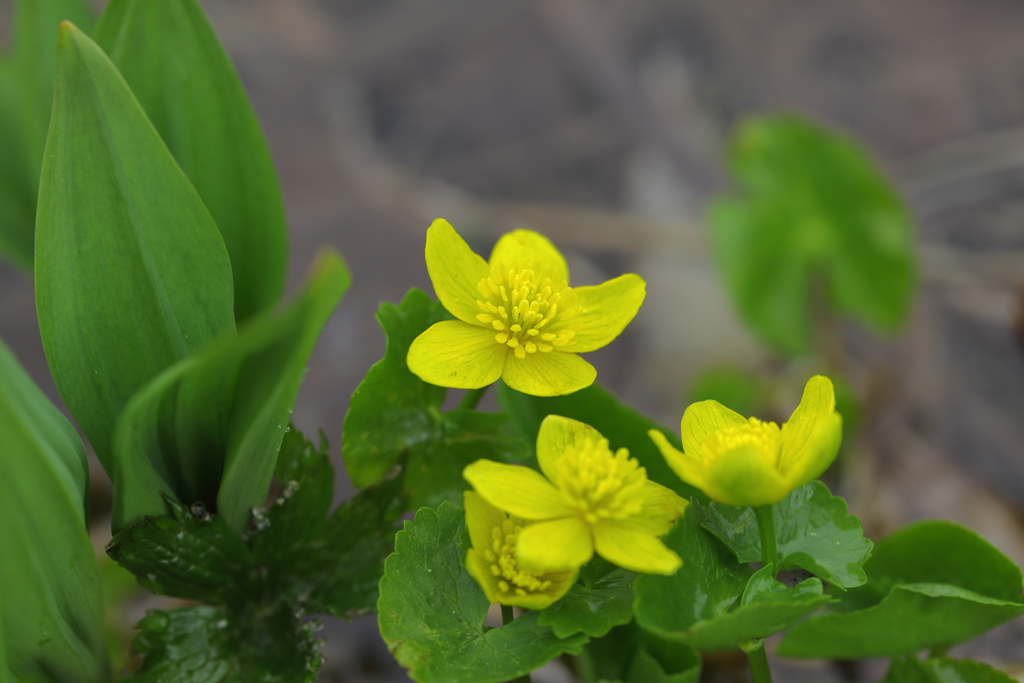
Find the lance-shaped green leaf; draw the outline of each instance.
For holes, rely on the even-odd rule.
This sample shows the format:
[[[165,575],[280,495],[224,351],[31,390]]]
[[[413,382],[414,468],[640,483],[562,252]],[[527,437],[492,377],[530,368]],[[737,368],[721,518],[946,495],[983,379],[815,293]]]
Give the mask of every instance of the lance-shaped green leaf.
[[[27,271],[31,271],[33,260],[34,222],[38,177],[32,177],[27,158],[19,108],[20,97],[13,66],[4,56],[0,54],[0,149],[5,150],[0,156],[0,254]],[[41,150],[38,158],[41,162],[42,154]]]
[[[886,677],[881,683],[1014,683],[1016,679],[983,663],[966,659],[958,660],[944,657],[930,658],[922,661],[913,656],[905,656],[893,660]]]
[[[412,289],[399,306],[382,303],[377,318],[387,337],[385,357],[371,368],[352,396],[343,429],[342,451],[348,473],[356,486],[362,488],[382,481],[396,464],[404,464],[404,482],[411,507],[439,505],[442,501],[461,502],[462,492],[469,487],[462,477],[464,467],[481,458],[504,462],[520,461],[529,454],[529,445],[509,428],[507,416],[460,409],[440,413],[446,394],[446,389],[422,381],[407,368],[406,357],[411,342],[432,324],[450,317],[441,305],[420,290]]]
[[[578,654],[587,639],[583,634],[560,640],[550,628],[539,625],[536,612],[528,612],[501,628],[488,628],[483,625],[489,606],[483,591],[463,566],[461,539],[465,530],[462,510],[446,502],[436,511],[423,507],[396,537],[395,552],[386,560],[378,607],[381,634],[399,662],[408,669],[411,677],[420,683],[497,683],[514,679],[530,672],[562,653]]]
[[[665,544],[683,559],[683,567],[673,576],[642,575],[634,582],[636,619],[641,626],[664,638],[686,643],[696,648],[713,649],[732,647],[742,640],[762,638],[785,629],[805,615],[830,602],[831,598],[822,594],[822,583],[817,579],[810,579],[790,588],[775,579],[776,567],[770,564],[756,572],[748,566],[738,564],[730,552],[716,539],[700,527],[699,511],[691,506],[665,538]]]
[[[779,565],[784,569],[803,569],[825,582],[843,589],[861,585],[867,580],[862,566],[871,554],[872,542],[863,536],[859,520],[848,512],[847,504],[843,499],[832,495],[823,483],[815,481],[795,490],[772,508],[776,531]],[[711,502],[706,508],[703,526],[733,551],[741,562],[760,562],[762,558],[759,531],[753,510]]]
[[[115,422],[128,398],[161,372],[234,327],[230,262],[215,223],[111,62],[93,41],[68,22],[61,26],[57,63],[58,83],[41,182],[37,226],[35,273],[37,310],[43,343],[57,387],[108,472],[113,472],[112,438]]]
[[[71,425],[35,386],[5,345],[0,341],[0,559],[0,662],[0,679],[7,680],[8,670],[15,680],[54,680],[87,683],[111,680],[102,629],[100,585],[94,552],[86,528],[84,498],[88,489],[88,472],[83,445]]]
[[[166,513],[161,493],[189,504],[198,501],[224,518],[233,530],[240,531],[249,523],[251,509],[263,503],[273,474],[277,456],[310,353],[321,330],[350,283],[349,272],[337,254],[330,252],[321,255],[303,291],[281,312],[267,311],[248,323],[237,336],[228,335],[200,353],[168,369],[133,398],[119,420],[115,444],[116,459],[114,525],[117,530],[146,516]]]
[[[281,295],[285,281],[288,248],[283,201],[270,153],[257,118],[233,66],[197,0],[110,0],[92,35],[119,69],[166,144],[199,193],[218,226],[231,259],[235,293],[234,310],[239,322],[274,304]]]
[[[579,581],[570,588],[566,595],[540,613],[539,623],[544,626],[551,626],[558,637],[566,638],[579,632],[592,637],[601,637],[608,633],[611,628],[631,621],[633,612],[633,598],[632,583],[637,574],[617,568],[598,556],[581,569]]]
[[[863,586],[849,591],[833,613],[810,619],[794,627],[776,650],[782,656],[824,658],[859,658],[902,655],[928,648],[947,648],[973,638],[1008,620],[1024,614],[1022,572],[1013,562],[973,531],[949,522],[925,521],[903,528],[878,544],[872,557],[864,567],[869,581]]]

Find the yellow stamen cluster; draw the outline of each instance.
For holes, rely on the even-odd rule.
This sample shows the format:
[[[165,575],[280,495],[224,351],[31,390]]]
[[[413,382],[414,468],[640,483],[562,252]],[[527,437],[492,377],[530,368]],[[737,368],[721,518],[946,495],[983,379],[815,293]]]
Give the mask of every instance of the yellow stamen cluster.
[[[711,462],[724,454],[738,449],[747,447],[752,448],[762,455],[769,464],[776,466],[780,447],[780,428],[773,422],[763,422],[751,416],[746,424],[719,429],[709,435],[701,447],[701,458],[706,462]]]
[[[643,497],[640,493],[647,479],[646,472],[635,459],[629,457],[628,450],[623,447],[613,454],[606,440],[582,439],[567,447],[557,463],[559,489],[568,503],[575,508],[584,520],[592,524],[604,519],[623,519],[641,512]]]
[[[483,556],[490,564],[491,573],[496,577],[500,577],[498,584],[499,589],[507,595],[512,593],[521,597],[547,590],[551,585],[551,580],[541,580],[532,574],[517,568],[516,548],[518,535],[523,525],[516,520],[505,520],[500,527],[494,527],[491,532],[492,539],[490,548],[483,550]]]
[[[490,325],[497,331],[495,342],[512,348],[517,358],[522,359],[529,354],[573,346],[578,325],[560,326],[556,332],[550,331],[555,323],[564,323],[580,313],[581,307],[576,305],[577,297],[564,279],[553,279],[546,269],[535,267],[532,261],[524,260],[517,265],[492,264],[489,276],[480,281],[478,289],[483,299],[476,302],[481,312],[476,317],[481,323]]]

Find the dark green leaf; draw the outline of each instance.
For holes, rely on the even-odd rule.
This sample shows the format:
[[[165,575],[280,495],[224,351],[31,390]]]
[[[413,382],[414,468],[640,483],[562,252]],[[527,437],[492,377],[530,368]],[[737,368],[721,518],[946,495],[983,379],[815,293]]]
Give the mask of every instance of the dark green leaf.
[[[313,683],[323,661],[314,638],[316,628],[314,624],[303,624],[285,606],[257,613],[234,614],[216,607],[200,606],[183,609],[151,611],[139,624],[140,631],[132,648],[145,658],[139,670],[123,679],[124,683]]]
[[[283,291],[287,265],[287,236],[281,192],[264,135],[238,76],[199,4],[194,0],[110,0],[96,27],[93,37],[114,62],[174,156],[202,198],[218,226],[230,256],[234,282],[236,320],[241,321],[274,304]]]
[[[789,115],[749,119],[737,130],[730,156],[730,169],[741,190],[741,195],[721,198],[711,206],[708,216],[714,250],[737,308],[751,329],[770,345],[790,355],[811,350],[812,283],[822,277],[832,306],[881,330],[892,331],[905,321],[915,283],[916,271],[909,213],[900,198],[864,150],[854,141]]]
[[[659,429],[674,446],[681,449],[678,435],[662,427],[632,408],[623,404],[608,390],[596,383],[590,387],[565,396],[549,397],[537,397],[524,394],[511,389],[503,383],[498,383],[498,397],[503,410],[511,415],[531,445],[535,444],[542,420],[549,414],[559,415],[580,421],[592,426],[608,439],[613,449],[624,448],[645,468],[650,479],[672,489],[685,498],[695,498],[701,501],[708,500],[702,492],[682,482],[669,466],[647,433],[651,429]]]
[[[701,677],[702,663],[699,655],[691,648],[684,649],[677,645],[675,647],[688,653],[688,663],[684,666],[668,667],[645,647],[639,649],[634,659],[625,683],[698,683]]]
[[[541,626],[551,626],[557,638],[566,638],[577,633],[583,633],[592,637],[603,637],[612,627],[629,622],[632,618],[633,591],[632,583],[637,574],[620,569],[609,567],[613,569],[588,581],[586,566],[581,574],[584,582],[574,584],[565,596],[541,612],[538,621]]]
[[[831,495],[824,483],[815,481],[791,492],[787,498],[773,506],[780,566],[785,569],[804,569],[824,581],[843,589],[861,585],[867,580],[862,566],[871,554],[872,542],[863,536],[859,520],[849,513],[845,500]],[[741,562],[760,562],[762,558],[759,532],[754,510],[711,502],[707,507],[703,526],[729,547]]]
[[[343,429],[343,455],[349,475],[359,489],[380,482],[404,458],[404,479],[411,507],[436,506],[445,500],[461,504],[461,492],[469,487],[461,477],[464,466],[482,458],[503,462],[522,460],[530,449],[508,426],[507,416],[458,409],[442,414],[440,410],[446,392],[444,388],[425,383],[409,371],[405,361],[409,346],[416,337],[434,323],[449,317],[443,307],[421,291],[412,289],[399,306],[386,303],[379,309],[378,320],[387,337],[385,357],[372,367],[351,398]]]
[[[893,660],[886,677],[881,683],[1013,683],[1016,679],[983,663],[966,659],[958,660],[943,657],[920,660],[913,656],[907,656]]]
[[[536,612],[528,612],[504,627],[489,629],[483,625],[489,605],[484,593],[463,567],[461,541],[465,529],[462,510],[445,502],[437,512],[423,507],[397,536],[395,552],[387,559],[380,586],[379,619],[381,633],[399,662],[409,670],[412,677],[421,683],[496,683],[511,680],[528,673],[564,652],[578,654],[587,637],[581,635],[559,640],[550,629],[539,625]]]
[[[42,174],[36,238],[36,301],[42,338],[56,386],[109,473],[113,471],[112,439],[115,421],[127,399],[162,371],[234,327],[230,262],[213,220],[110,61],[89,38],[67,22],[61,28],[57,62],[58,78],[51,129]]]
[[[743,415],[757,414],[766,400],[766,388],[764,380],[755,374],[740,367],[728,366],[717,366],[701,372],[691,383],[686,400],[687,405],[706,400],[715,400],[732,410]]]
[[[34,221],[38,176],[33,177],[31,168],[27,160],[26,140],[22,132],[22,113],[19,109],[19,94],[13,66],[0,54],[0,149],[5,150],[0,156],[0,253],[18,266],[30,272],[33,264]],[[39,153],[39,163],[42,158],[41,147]]]
[[[696,683],[700,678],[702,663],[699,653],[692,647],[664,640],[644,631],[632,623],[614,627],[603,637],[590,641],[576,661],[583,683],[593,683],[619,681],[626,683]]]
[[[57,680],[78,683],[97,683],[111,679],[103,637],[99,576],[93,548],[87,532],[84,498],[88,490],[88,471],[84,448],[75,430],[34,384],[4,344],[0,340],[0,587],[0,661],[0,678],[10,671],[17,680]]]
[[[328,251],[319,258],[302,292],[282,311],[267,311],[248,323],[237,336],[227,335],[201,352],[168,369],[131,399],[119,420],[115,444],[116,454],[114,528],[140,520],[143,516],[160,514],[164,507],[160,495],[162,491],[190,504],[199,501],[219,514],[237,533],[249,524],[252,509],[264,503],[291,411],[314,343],[350,282],[349,272],[338,255]]]

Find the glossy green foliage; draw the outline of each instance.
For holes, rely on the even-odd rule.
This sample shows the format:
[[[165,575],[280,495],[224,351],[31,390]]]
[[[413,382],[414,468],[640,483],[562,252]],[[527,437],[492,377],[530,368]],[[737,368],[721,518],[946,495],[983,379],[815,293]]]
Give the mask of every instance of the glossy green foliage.
[[[112,439],[115,421],[127,399],[161,371],[234,327],[230,263],[211,216],[109,60],[92,40],[70,24],[63,24],[58,47],[58,83],[41,182],[36,241],[36,302],[42,339],[52,373],[60,393],[108,472],[113,472]]]
[[[1016,679],[983,663],[970,660],[957,660],[944,657],[930,658],[922,661],[913,656],[894,659],[886,676],[881,683],[1013,683]]]
[[[484,627],[489,604],[482,590],[464,568],[461,540],[465,532],[462,510],[445,501],[437,511],[423,507],[396,537],[395,551],[386,561],[378,609],[381,634],[399,662],[408,669],[411,677],[420,683],[498,683],[511,680],[528,673],[562,653],[578,654],[587,637],[581,634],[560,640],[550,628],[538,624],[538,612],[528,612],[501,628]]]
[[[557,638],[566,638],[577,633],[583,633],[592,637],[601,637],[608,633],[611,628],[631,621],[633,597],[632,584],[636,574],[616,567],[596,556],[581,569],[579,579],[561,599],[540,612],[539,623],[543,626],[551,626]]]
[[[777,651],[781,656],[853,658],[902,655],[929,648],[946,648],[969,640],[1010,619],[1024,614],[1021,570],[994,547],[969,529],[948,522],[926,521],[905,527],[879,543],[865,568],[869,580],[864,586],[849,591],[833,613],[814,618],[796,626],[787,634]]]
[[[702,661],[698,652],[691,647],[661,639],[631,623],[613,628],[606,636],[589,641],[576,661],[581,681],[587,683],[698,683],[701,677]]]
[[[571,418],[593,426],[608,440],[612,449],[627,448],[631,457],[635,458],[645,469],[650,479],[672,489],[685,498],[706,501],[706,496],[698,490],[682,482],[671,469],[647,433],[649,429],[659,429],[674,446],[681,449],[679,437],[618,400],[610,391],[596,383],[587,388],[565,396],[549,397],[530,396],[511,389],[503,383],[498,383],[498,396],[501,407],[512,416],[514,421],[532,446],[535,442],[542,421],[549,413]]]
[[[17,0],[14,13],[13,52],[7,56],[0,54],[0,150],[4,150],[0,157],[0,253],[27,270],[32,269],[35,211],[41,165],[53,100],[55,66],[58,26],[61,21],[69,20],[86,29],[92,24],[93,15],[89,3],[84,0]]]
[[[915,282],[916,270],[909,213],[900,198],[864,150],[852,140],[789,115],[749,119],[739,127],[732,145],[728,164],[741,193],[719,199],[711,205],[708,216],[714,250],[735,305],[745,322],[763,341],[789,356],[807,353],[812,347],[814,287],[824,285],[821,301],[882,331],[896,330],[907,316]]]
[[[348,473],[356,487],[362,488],[383,480],[396,464],[403,465],[405,484],[411,508],[436,507],[444,500],[461,504],[462,492],[469,487],[462,477],[463,467],[481,458],[502,462],[518,461],[528,456],[529,446],[510,429],[506,416],[458,408],[442,414],[441,407],[446,395],[446,389],[422,381],[407,369],[406,356],[411,342],[432,324],[449,317],[441,305],[420,290],[412,289],[399,305],[382,303],[377,318],[387,337],[385,357],[371,368],[352,396],[343,429],[342,451]]]
[[[770,565],[756,572],[749,565],[740,565],[727,548],[701,527],[700,511],[692,505],[665,538],[665,544],[683,559],[683,567],[672,576],[641,575],[634,583],[636,620],[642,627],[662,637],[703,649],[731,648],[742,640],[765,637],[785,629],[802,617],[830,601],[822,592],[822,583],[817,579],[809,579],[793,587],[788,587],[774,579],[775,567]]]
[[[103,638],[99,577],[94,551],[87,532],[84,499],[88,490],[88,472],[83,445],[74,429],[33,383],[4,344],[0,341],[0,521],[0,664],[0,680],[50,681],[57,680],[73,683],[92,683],[111,680]]]
[[[288,260],[286,224],[280,188],[265,138],[240,80],[200,5],[194,0],[110,0],[92,35],[123,75],[147,115],[198,192],[219,228],[231,260],[235,291],[234,311],[239,322],[274,304],[283,292]]]
[[[251,508],[262,505],[274,470],[277,455],[313,345],[350,283],[349,271],[336,253],[324,252],[300,294],[281,311],[267,311],[246,325],[237,336],[228,335],[195,355],[169,368],[132,398],[117,423],[114,526],[116,530],[145,516],[161,514],[165,509],[160,492],[172,495],[189,504],[198,501],[224,518],[233,529],[240,532],[249,522]]]
[[[867,578],[862,566],[871,554],[872,542],[864,537],[859,520],[848,512],[846,501],[832,495],[823,483],[815,481],[795,490],[772,508],[778,551],[778,563],[782,569],[802,569],[841,590],[862,585]],[[759,531],[754,511],[750,508],[741,508],[712,502],[707,506],[703,526],[732,550],[741,562],[760,562],[762,558]]]

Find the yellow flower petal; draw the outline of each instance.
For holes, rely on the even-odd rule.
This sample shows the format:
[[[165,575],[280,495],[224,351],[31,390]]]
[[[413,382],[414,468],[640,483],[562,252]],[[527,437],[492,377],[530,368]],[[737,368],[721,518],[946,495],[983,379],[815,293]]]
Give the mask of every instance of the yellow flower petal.
[[[636,315],[645,297],[645,281],[636,274],[625,274],[600,285],[573,288],[573,292],[577,294],[577,305],[583,309],[580,314],[571,318],[563,325],[556,325],[551,328],[552,333],[565,326],[577,327],[572,351],[580,353],[593,351],[606,345],[616,338]]]
[[[701,460],[675,448],[659,430],[651,429],[648,434],[660,451],[667,463],[680,479],[686,483],[699,489],[703,490],[705,481],[704,474],[706,467],[705,463]]]
[[[543,579],[553,581],[550,587],[541,593],[535,593],[524,596],[511,596],[501,599],[499,603],[531,610],[543,610],[563,597],[576,581],[578,574],[578,569],[547,573],[543,575]]]
[[[462,321],[476,325],[480,324],[476,317],[481,311],[475,302],[482,297],[478,289],[479,282],[490,274],[488,264],[478,255],[473,252],[468,245],[446,220],[437,218],[427,230],[425,257],[427,269],[437,297],[447,310]]]
[[[409,349],[407,363],[410,370],[424,381],[437,385],[454,388],[473,389],[487,386],[497,380],[502,374],[509,351],[508,347],[497,343],[492,330],[458,321],[443,321],[433,325],[415,339]]]
[[[492,562],[487,561],[474,547],[467,551],[465,565],[468,572],[482,588],[489,602],[498,604],[502,594],[497,583],[502,578],[494,574],[491,569]]]
[[[539,464],[544,475],[554,482],[557,478],[554,466],[565,450],[578,440],[588,439],[599,442],[603,437],[598,431],[589,425],[572,419],[556,415],[548,415],[542,422],[537,438],[536,451]]]
[[[821,476],[833,461],[838,453],[842,438],[842,419],[839,413],[833,412],[818,420],[813,431],[801,450],[795,453],[788,467],[779,468],[790,489],[795,489]],[[785,440],[782,447],[785,448]]]
[[[654,536],[621,523],[617,520],[605,520],[593,527],[594,539],[597,553],[607,560],[625,569],[643,573],[669,575],[674,574],[682,565],[682,561],[677,554],[667,548],[663,542]]]
[[[725,504],[737,506],[760,506],[779,502],[789,493],[790,489],[774,467],[774,463],[769,462],[763,453],[753,446],[744,446],[723,454],[707,465],[703,490],[712,499]]]
[[[491,545],[492,537],[492,529],[501,526],[507,518],[505,513],[489,503],[474,491],[464,491],[464,507],[466,523],[472,546],[481,549],[487,548]]]
[[[708,435],[713,432],[726,427],[738,427],[747,423],[747,419],[714,400],[707,400],[692,404],[685,410],[681,423],[681,435],[684,452],[691,457],[701,459],[701,447]]]
[[[532,260],[537,267],[547,267],[553,275],[568,282],[569,278],[569,271],[564,258],[555,246],[545,237],[534,231],[525,229],[519,229],[502,236],[494,247],[489,260],[489,264],[503,263],[507,266],[517,264],[524,259]]]
[[[508,386],[523,393],[538,396],[552,396],[568,394],[590,386],[596,378],[596,369],[589,363],[573,353],[552,351],[532,353],[521,359],[512,354],[509,355],[501,376]]]
[[[577,516],[572,517],[534,524],[523,529],[519,535],[517,550],[518,562],[523,569],[534,573],[569,568],[578,568],[591,559],[594,550],[590,527]]]
[[[667,532],[674,522],[685,513],[688,502],[669,488],[655,482],[647,480],[641,492],[643,499],[643,506],[638,514],[627,519],[637,528],[647,529],[653,536],[660,536]]]
[[[838,451],[841,437],[841,417],[834,412],[835,400],[832,382],[826,377],[819,375],[808,380],[800,403],[782,429],[781,448],[779,460],[779,471],[788,478],[792,476],[806,483],[820,475],[834,459]]]
[[[539,473],[525,466],[503,464],[488,460],[478,460],[463,469],[463,476],[486,501],[504,511],[526,520],[543,520],[568,516],[573,512],[556,488]]]

